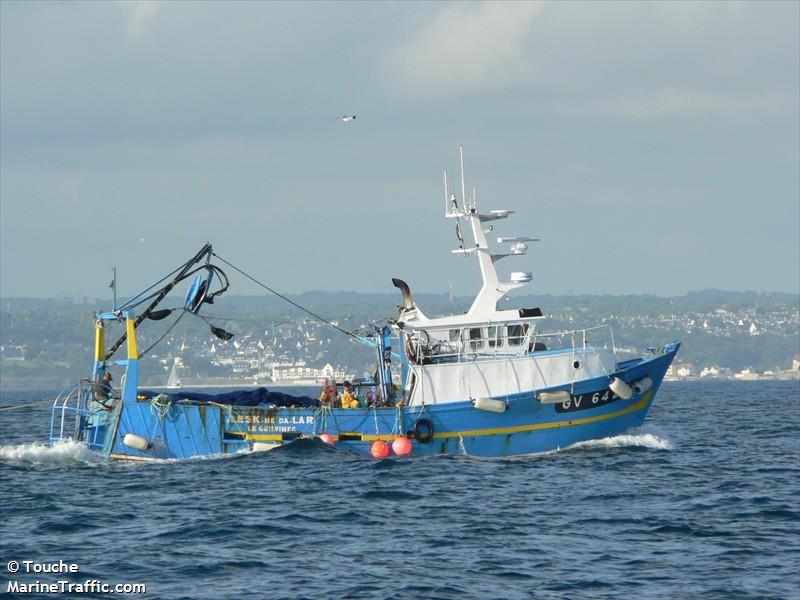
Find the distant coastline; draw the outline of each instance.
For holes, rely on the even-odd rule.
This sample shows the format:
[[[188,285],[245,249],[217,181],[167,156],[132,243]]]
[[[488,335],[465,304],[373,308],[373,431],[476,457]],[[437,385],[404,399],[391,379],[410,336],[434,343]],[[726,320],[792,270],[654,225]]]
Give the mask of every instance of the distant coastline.
[[[650,296],[561,296],[533,295],[514,298],[518,306],[539,306],[548,319],[539,326],[545,332],[568,331],[601,321],[613,328],[615,348],[623,358],[633,358],[669,340],[682,341],[681,351],[667,377],[680,380],[692,378],[762,380],[781,379],[786,371],[800,372],[800,299],[797,295],[707,290],[669,298]],[[216,316],[235,337],[228,343],[211,336],[204,322],[185,320],[164,338],[156,354],[150,353],[139,374],[146,387],[165,386],[173,373],[184,386],[216,388],[267,386],[288,388],[319,385],[327,377],[342,381],[374,369],[374,352],[364,346],[354,346],[348,338],[270,298],[235,296],[227,297],[224,316]],[[5,298],[0,306],[0,389],[65,389],[90,374],[93,337],[90,305],[56,300]],[[342,324],[348,331],[386,315],[397,302],[395,295],[308,292],[291,297]],[[464,298],[422,293],[414,295],[433,314],[451,314],[465,307]]]
[[[678,377],[665,377],[663,381],[666,383],[681,382],[691,382],[700,381],[707,382],[732,381],[736,382],[741,381],[749,382],[782,381],[800,381],[800,372],[796,372],[788,375],[776,376],[767,376],[756,374],[751,377],[702,377],[698,376]]]

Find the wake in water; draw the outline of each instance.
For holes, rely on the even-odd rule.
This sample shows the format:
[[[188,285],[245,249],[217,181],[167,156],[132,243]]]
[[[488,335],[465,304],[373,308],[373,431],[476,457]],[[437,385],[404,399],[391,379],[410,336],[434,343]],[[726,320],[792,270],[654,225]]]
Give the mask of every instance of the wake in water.
[[[0,446],[0,463],[21,467],[56,468],[72,468],[94,466],[108,463],[107,459],[98,453],[92,451],[84,444],[70,440],[65,440],[52,447],[37,443]],[[654,450],[673,450],[673,445],[664,431],[652,425],[629,429],[623,433],[615,436],[594,440],[582,441],[562,449],[516,457],[497,457],[493,460],[525,459],[534,456],[548,455],[573,450],[610,449],[632,447],[646,448]],[[310,440],[305,444],[296,442],[281,450],[300,451],[300,455],[330,450],[317,440]],[[241,457],[260,453],[248,450],[230,455],[219,455],[194,457],[188,461],[200,461]],[[186,459],[162,459],[151,461],[155,463],[187,462]]]
[[[567,452],[591,450],[603,450],[627,448],[644,448],[654,450],[673,450],[674,447],[667,433],[660,428],[653,425],[644,425],[640,427],[631,428],[620,434],[610,437],[579,442],[563,448],[526,454],[503,457],[483,457],[463,454],[459,455],[436,455],[424,458],[459,459],[494,462],[519,461],[526,461],[543,457],[550,457]]]
[[[619,435],[595,440],[589,440],[576,443],[561,450],[584,449],[607,449],[631,447],[638,447],[656,450],[673,450],[673,445],[664,431],[652,425],[645,425],[640,427],[632,428]]]
[[[37,443],[0,446],[0,463],[16,466],[27,467],[50,467],[55,468],[93,466],[106,462],[104,457],[92,451],[84,444],[70,440],[65,440],[51,447]]]

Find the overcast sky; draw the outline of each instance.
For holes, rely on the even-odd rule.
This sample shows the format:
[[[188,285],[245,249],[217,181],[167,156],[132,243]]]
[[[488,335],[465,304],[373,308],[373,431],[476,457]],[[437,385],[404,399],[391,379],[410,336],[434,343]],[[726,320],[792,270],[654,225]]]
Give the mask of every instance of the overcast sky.
[[[443,219],[442,169],[458,166],[458,144],[465,145],[467,187],[476,186],[480,209],[515,208],[515,217],[497,224],[495,234],[541,236],[527,257],[506,259],[500,269],[533,271],[533,293],[650,293],[672,295],[702,289],[800,291],[800,2],[482,3],[0,2],[0,11],[0,296],[105,296],[112,266],[118,266],[121,290],[132,292],[155,281],[210,240],[220,255],[280,290],[393,291],[389,278],[400,275],[417,291],[472,294],[480,283],[475,261],[449,254],[457,244],[452,222]],[[350,124],[335,119],[344,113],[358,115]],[[235,292],[254,293],[258,290],[242,283]]]

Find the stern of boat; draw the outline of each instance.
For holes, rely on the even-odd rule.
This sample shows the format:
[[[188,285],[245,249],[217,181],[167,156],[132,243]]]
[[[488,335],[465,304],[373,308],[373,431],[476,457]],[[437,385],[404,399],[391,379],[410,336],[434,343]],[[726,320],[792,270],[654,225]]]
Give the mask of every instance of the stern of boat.
[[[54,446],[66,441],[73,441],[85,444],[92,450],[107,454],[118,423],[121,403],[112,397],[105,401],[96,400],[97,384],[88,380],[82,380],[78,385],[68,388],[58,395],[53,404],[51,412],[51,424],[49,440],[50,445]]]

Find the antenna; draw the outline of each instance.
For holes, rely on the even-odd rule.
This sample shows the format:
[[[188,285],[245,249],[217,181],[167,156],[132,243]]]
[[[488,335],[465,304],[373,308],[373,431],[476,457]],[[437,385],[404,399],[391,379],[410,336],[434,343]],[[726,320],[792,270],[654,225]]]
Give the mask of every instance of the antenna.
[[[117,270],[115,266],[112,269],[112,275],[113,273],[111,286],[113,289],[113,310],[116,311],[117,307]]]
[[[449,196],[448,201],[452,204],[453,199],[455,199],[455,195],[453,192],[456,188],[455,184],[453,180],[452,169],[448,171],[447,170],[449,189]]]
[[[449,197],[448,193],[447,174],[447,169],[443,170],[444,188],[445,211],[445,216],[447,216],[449,208],[448,205]]]
[[[467,205],[467,200],[465,192],[464,173],[463,147],[464,145],[459,146],[460,159],[461,181],[462,200],[465,210]]]

